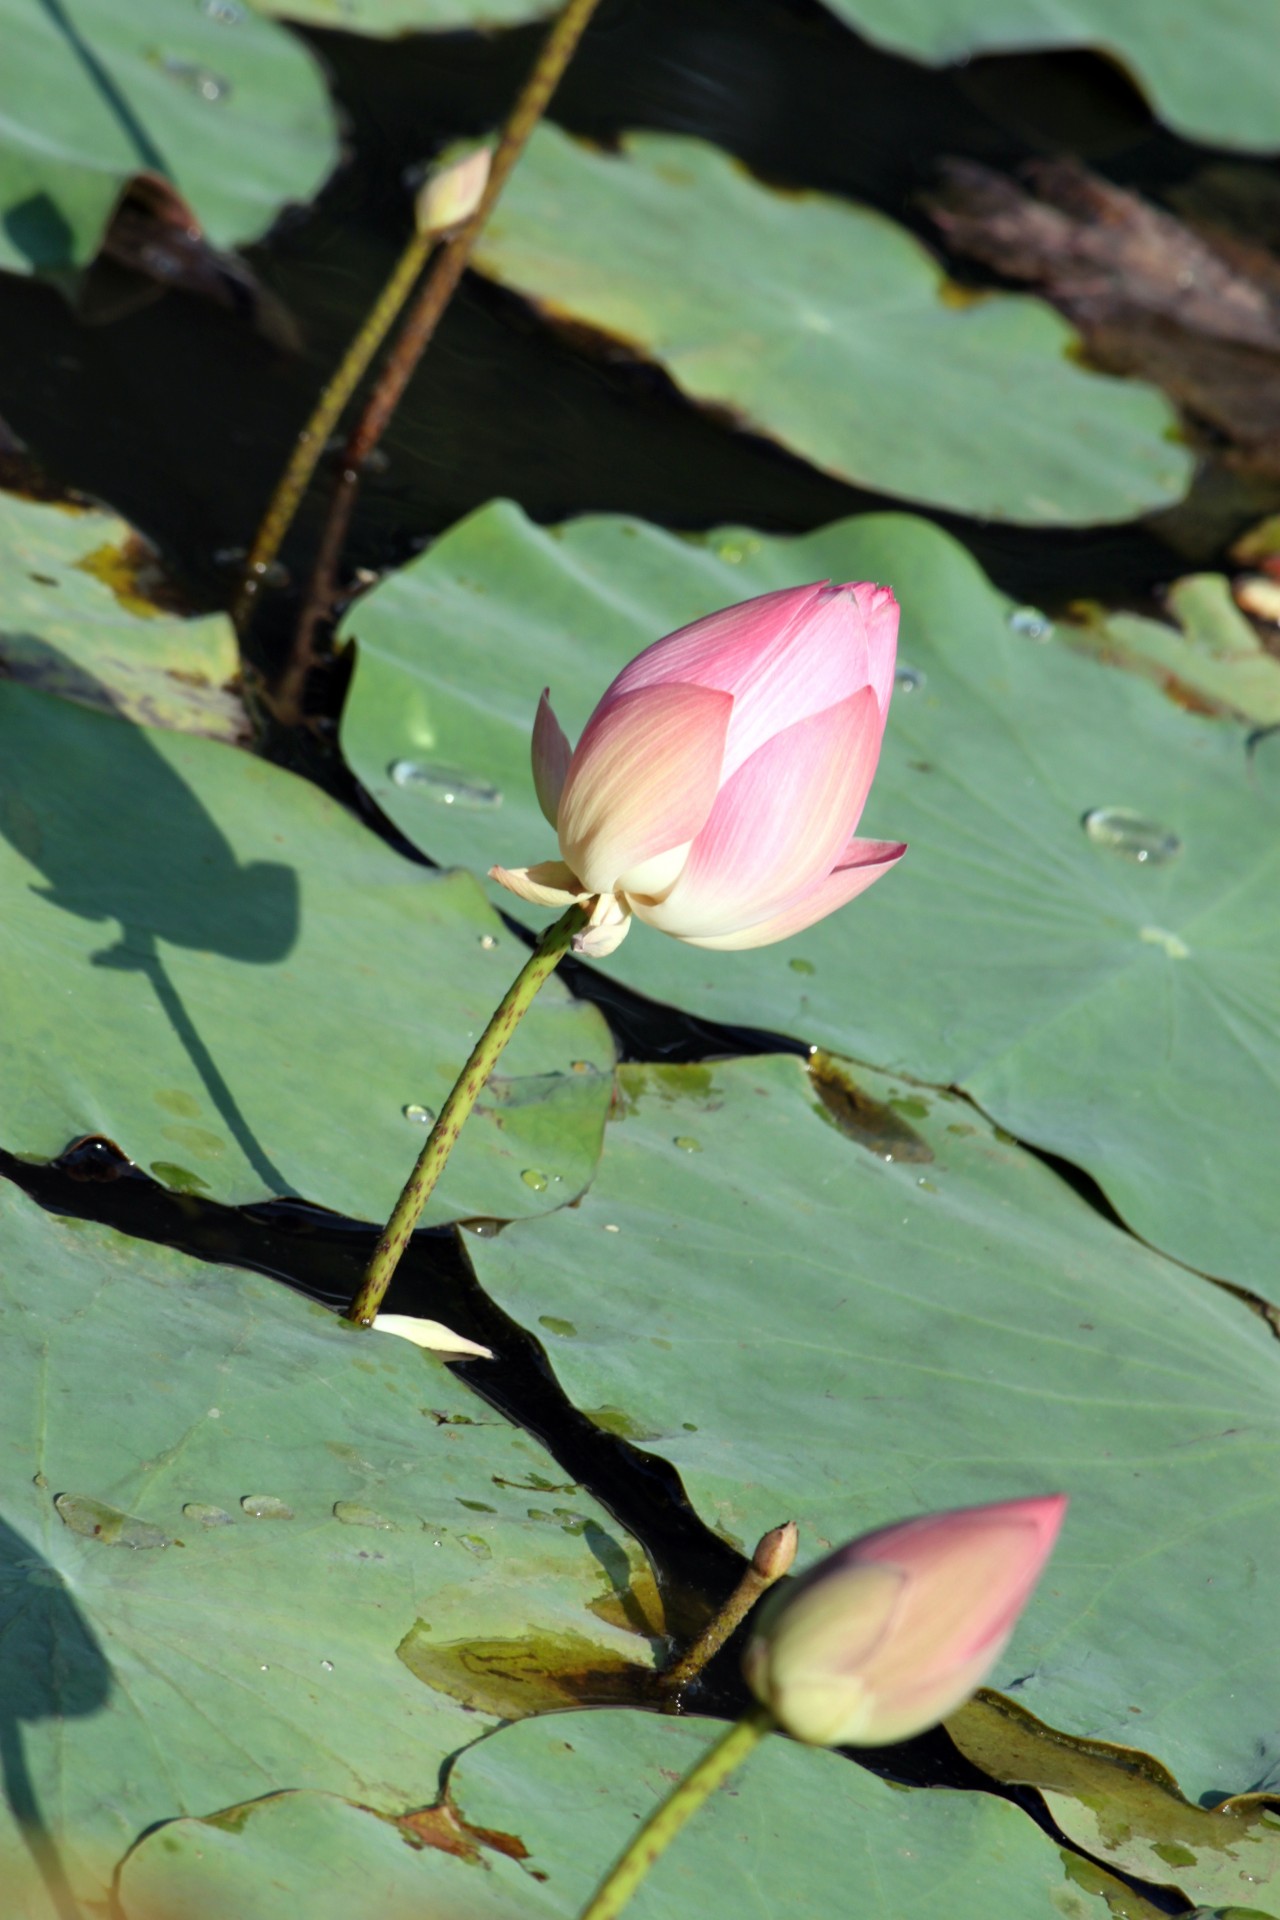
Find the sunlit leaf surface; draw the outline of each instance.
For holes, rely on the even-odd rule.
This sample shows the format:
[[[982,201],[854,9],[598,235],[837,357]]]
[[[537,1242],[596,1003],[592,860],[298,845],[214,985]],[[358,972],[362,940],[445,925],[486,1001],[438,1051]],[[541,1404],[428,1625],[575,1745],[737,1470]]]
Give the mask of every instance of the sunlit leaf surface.
[[[1070,1733],[1149,1743],[1191,1796],[1251,1788],[1280,1766],[1280,1696],[1263,1593],[1279,1577],[1275,1337],[1243,1304],[1113,1228],[1039,1161],[1000,1137],[962,1100],[861,1071],[823,1103],[802,1062],[777,1057],[679,1068],[621,1068],[624,1111],[610,1124],[600,1174],[581,1207],[471,1244],[480,1278],[522,1322],[542,1329],[560,1377],[579,1405],[618,1409],[639,1437],[678,1465],[699,1510],[747,1546],[788,1516],[800,1521],[806,1559],[868,1528],[915,1512],[1064,1488],[1074,1502],[1049,1571],[992,1680]]]
[[[414,1857],[396,1828],[380,1825],[344,1802],[301,1794],[238,1810],[228,1827],[185,1822],[148,1837],[126,1865],[120,1886],[125,1920],[148,1920],[154,1912],[191,1910],[217,1890],[240,1920],[269,1920],[278,1910],[262,1892],[267,1880],[305,1898],[316,1920],[345,1920],[355,1889],[377,1890],[384,1920],[414,1920],[421,1911],[469,1920],[570,1920],[641,1820],[722,1729],[713,1724],[613,1713],[563,1715],[510,1727],[464,1754],[451,1775],[452,1806],[461,1839],[479,1858],[433,1846]],[[721,1911],[825,1920],[864,1912],[868,1889],[874,1889],[876,1920],[924,1920],[942,1910],[960,1920],[985,1920],[990,1913],[1063,1915],[1068,1920],[1155,1920],[1157,1909],[1098,1870],[1065,1854],[1014,1805],[982,1794],[896,1791],[846,1758],[772,1738],[707,1806],[636,1896],[635,1912],[652,1920],[676,1920]],[[813,1844],[819,1816],[825,1840]]]
[[[622,519],[593,518],[542,531],[502,504],[474,516],[347,616],[360,653],[344,727],[345,748],[364,782],[409,835],[441,861],[515,865],[554,854],[554,838],[536,805],[528,762],[531,719],[545,684],[572,739],[621,664],[655,637],[713,609],[764,590],[825,577],[891,582],[902,602],[901,678],[863,831],[908,841],[906,860],[858,903],[790,941],[754,952],[708,955],[639,926],[604,967],[641,991],[712,1018],[784,1032],[940,1084],[961,1084],[1007,1128],[1089,1170],[1132,1227],[1171,1254],[1275,1298],[1280,1205],[1268,1145],[1280,1130],[1280,980],[1270,931],[1280,873],[1280,739],[1250,745],[1243,727],[1185,712],[1151,683],[1075,656],[1035,609],[1012,607],[947,535],[907,516],[868,516],[792,541],[727,530],[695,541]],[[502,815],[442,801],[438,771],[502,786]]]
[[[311,784],[224,745],[140,728],[46,695],[0,684],[0,882],[7,907],[0,956],[0,1136],[11,1151],[52,1158],[79,1134],[103,1133],[165,1185],[235,1203],[294,1192],[357,1217],[385,1219],[421,1147],[427,1125],[524,955],[466,874],[437,874],[405,861]],[[519,1031],[432,1203],[433,1215],[535,1213],[574,1197],[591,1175],[608,1097],[612,1046],[600,1017],[552,982]]]
[[[540,130],[478,244],[477,265],[554,315],[598,329],[660,363],[691,398],[717,406],[839,477],[892,494],[1002,520],[1055,524],[1118,520],[1181,495],[1190,476],[1189,458],[1172,443],[1173,415],[1154,389],[1085,372],[1071,358],[1074,334],[1047,305],[1023,296],[951,297],[941,271],[917,240],[884,216],[830,197],[770,191],[724,153],[694,140],[636,135],[616,155],[598,152],[546,126]]]
[[[10,271],[62,272],[88,263],[126,182],[145,172],[173,181],[215,246],[257,238],[287,201],[308,199],[337,160],[335,125],[319,65],[297,38],[236,0],[0,0],[0,266]]]
[[[395,1648],[423,1611],[444,1640],[525,1631],[529,1622],[588,1636],[604,1653],[646,1661],[646,1640],[604,1625],[590,1605],[613,1592],[604,1565],[627,1564],[627,1546],[592,1500],[572,1495],[577,1524],[530,1516],[529,1480],[550,1464],[540,1448],[480,1406],[437,1360],[394,1338],[355,1332],[267,1279],[195,1261],[80,1223],[50,1219],[9,1186],[0,1190],[2,1321],[0,1440],[8,1470],[0,1523],[0,1725],[6,1745],[0,1843],[6,1920],[62,1920],[58,1885],[98,1903],[117,1858],[153,1822],[255,1799],[283,1783],[340,1793],[387,1814],[432,1802],[441,1762],[487,1723],[413,1677]],[[209,1906],[210,1920],[231,1920],[235,1907]]]

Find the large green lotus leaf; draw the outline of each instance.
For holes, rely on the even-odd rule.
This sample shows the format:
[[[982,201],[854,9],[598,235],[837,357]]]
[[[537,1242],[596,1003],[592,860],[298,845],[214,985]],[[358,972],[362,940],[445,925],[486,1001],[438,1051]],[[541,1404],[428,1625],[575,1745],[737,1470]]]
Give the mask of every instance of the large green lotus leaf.
[[[1267,65],[1280,21],[1274,0],[1222,0],[1210,10],[1194,0],[1020,0],[824,0],[828,8],[869,39],[896,52],[934,64],[959,63],[979,54],[1089,46],[1115,59],[1144,90],[1158,116],[1187,138],[1218,146],[1270,151],[1280,150],[1280,107]]]
[[[450,1775],[450,1805],[474,1851],[409,1853],[399,1830],[332,1799],[300,1794],[237,1810],[234,1825],[181,1822],[148,1836],[124,1866],[119,1889],[123,1920],[153,1920],[176,1913],[276,1920],[283,1891],[317,1920],[415,1920],[422,1914],[460,1920],[572,1920],[636,1827],[722,1730],[703,1723],[611,1712],[559,1715],[512,1725],[464,1754]],[[817,1920],[985,1920],[996,1912],[1016,1920],[1155,1920],[1157,1908],[1059,1847],[1010,1802],[974,1792],[897,1790],[840,1756],[770,1738],[697,1816],[633,1899],[635,1920],[688,1920],[721,1912]]]
[[[851,1090],[832,1086],[825,1106],[804,1062],[776,1056],[701,1066],[620,1068],[624,1114],[609,1126],[599,1175],[579,1207],[469,1243],[480,1280],[503,1306],[546,1337],[558,1376],[577,1405],[611,1407],[679,1469],[698,1511],[749,1548],[766,1529],[792,1516],[801,1524],[804,1560],[877,1524],[916,1512],[1062,1489],[1073,1497],[1063,1540],[992,1681],[1065,1732],[1150,1745],[1189,1793],[1245,1791],[1280,1764],[1280,1686],[1268,1596],[1280,1579],[1280,1413],[1275,1336],[1239,1299],[1149,1250],[1082,1201],[1042,1162],[987,1125],[960,1096],[923,1092],[859,1068]]]
[[[1086,606],[1062,634],[1069,642],[1098,657],[1148,675],[1186,705],[1233,713],[1262,727],[1280,726],[1280,658],[1264,647],[1255,628],[1237,606],[1226,577],[1206,573],[1176,581],[1167,592],[1168,606],[1178,625],[1132,613]]]
[[[226,246],[259,236],[286,202],[310,199],[337,159],[336,130],[319,64],[297,37],[235,0],[0,0],[0,268],[54,272],[82,266],[92,257],[123,186],[145,171],[169,178],[190,204],[213,244]]]
[[[239,657],[233,626],[223,613],[188,620],[163,611],[150,599],[148,573],[156,564],[147,547],[124,521],[102,509],[43,504],[0,492],[0,668],[6,676],[149,724],[180,728],[232,741],[244,738],[248,730],[244,709],[227,685],[239,674]]]
[[[590,1605],[612,1591],[601,1566],[629,1553],[601,1509],[575,1494],[576,1527],[531,1519],[525,1483],[552,1464],[535,1444],[470,1401],[437,1359],[390,1335],[358,1333],[267,1279],[203,1263],[81,1223],[49,1217],[9,1186],[0,1187],[0,1449],[6,1462],[0,1531],[0,1883],[6,1920],[67,1913],[38,1899],[40,1868],[51,1888],[54,1864],[83,1900],[100,1900],[114,1862],[151,1822],[216,1809],[291,1785],[340,1793],[394,1814],[434,1800],[440,1763],[485,1724],[413,1677],[395,1651],[401,1637],[423,1613],[443,1638],[526,1631],[528,1622],[587,1635],[603,1650],[645,1660],[645,1640],[604,1625]],[[30,1908],[19,1904],[16,1884],[32,1885]]]
[[[252,0],[259,11],[312,25],[387,37],[421,31],[492,30],[544,19],[555,10],[555,0]]]
[[[1054,525],[1119,520],[1180,496],[1190,479],[1189,456],[1173,444],[1174,416],[1153,388],[1084,371],[1072,358],[1076,336],[1050,308],[1033,298],[1000,294],[961,302],[948,297],[943,275],[920,243],[884,216],[823,195],[771,192],[719,150],[688,138],[632,135],[621,154],[602,154],[545,125],[539,129],[476,248],[476,265],[556,316],[589,325],[658,361],[691,398],[720,407],[838,477],[891,494],[996,519]]]
[[[424,1139],[423,1124],[402,1110],[437,1108],[524,955],[466,873],[435,875],[405,861],[308,782],[224,745],[141,728],[36,692],[0,684],[0,884],[6,933],[0,949],[0,1139],[11,1151],[48,1158],[84,1132],[104,1133],[163,1182],[236,1204],[292,1192],[354,1216],[385,1219]],[[591,1177],[609,1096],[612,1049],[600,1016],[552,982],[521,1027],[445,1175],[427,1217],[537,1212],[572,1197]]]
[[[1166,1770],[1138,1749],[1098,1742],[1066,1740],[1009,1700],[985,1691],[948,1720],[948,1730],[961,1751],[994,1779],[1032,1786],[1040,1792],[1059,1829],[1096,1859],[1148,1882],[1173,1884],[1181,1894],[1205,1907],[1216,1901],[1228,1906],[1246,1888],[1251,1907],[1271,1916],[1280,1914],[1280,1796],[1244,1795],[1208,1808],[1187,1802]]]
[[[269,1796],[201,1818],[176,1819],[144,1837],[123,1864],[117,1888],[117,1920],[280,1920],[286,1913],[303,1912],[309,1920],[522,1920],[568,1914],[537,1881],[501,1853],[504,1835],[472,1835],[446,1811],[400,1823],[340,1797],[305,1790]],[[425,1847],[456,1848],[457,1874],[443,1870]]]
[[[530,723],[544,684],[574,739],[609,680],[642,645],[693,618],[765,590],[827,577],[889,581],[904,605],[900,660],[915,691],[898,691],[863,831],[910,842],[905,862],[853,906],[789,941],[750,953],[702,953],[638,925],[603,968],[644,993],[713,1019],[774,1029],[941,1084],[963,1084],[1005,1127],[1086,1167],[1137,1231],[1179,1258],[1277,1297],[1274,1253],[1280,1210],[1269,1145],[1280,1133],[1280,980],[1271,940],[1280,868],[1280,741],[1265,742],[1249,757],[1241,728],[1183,712],[1151,685],[1043,641],[1049,623],[998,594],[961,547],[941,531],[908,516],[865,516],[795,540],[724,531],[697,543],[618,517],[537,530],[509,505],[475,514],[347,617],[360,651],[343,737],[355,770],[408,835],[440,860],[488,867],[500,836],[504,866],[552,856],[555,842],[535,803],[528,759]],[[1161,834],[1102,845],[1081,828],[1086,813],[1128,808],[1178,837],[1182,852],[1161,864]],[[483,809],[490,784],[506,796],[498,816]]]

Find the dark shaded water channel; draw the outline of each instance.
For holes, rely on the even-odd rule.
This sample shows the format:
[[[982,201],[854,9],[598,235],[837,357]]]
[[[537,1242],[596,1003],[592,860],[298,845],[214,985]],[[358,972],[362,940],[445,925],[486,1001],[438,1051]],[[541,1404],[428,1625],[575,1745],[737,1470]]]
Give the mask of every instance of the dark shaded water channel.
[[[529,68],[539,31],[453,35],[391,43],[323,31],[307,36],[330,71],[346,118],[349,158],[315,206],[291,213],[248,259],[260,282],[297,320],[301,350],[280,346],[250,288],[232,288],[229,304],[91,272],[79,314],[50,286],[0,278],[0,414],[53,483],[105,498],[154,540],[193,606],[225,605],[235,568],[300,424],[407,234],[406,171],[453,138],[491,129]],[[939,242],[916,200],[950,153],[1009,169],[1036,155],[1069,151],[1144,192],[1159,192],[1215,158],[1160,129],[1120,72],[1088,54],[984,61],[938,74],[872,51],[809,0],[607,0],[554,104],[556,120],[606,143],[630,126],[699,134],[732,151],[768,179],[850,193]],[[744,521],[767,531],[804,531],[866,508],[902,505],[854,490],[687,405],[660,371],[552,334],[515,298],[473,277],[466,282],[385,443],[386,463],[363,487],[347,559],[349,569],[393,566],[466,511],[504,494],[544,521],[584,511],[627,511],[678,529]],[[500,1222],[417,1234],[386,1305],[397,1312],[426,1311],[495,1351],[497,1361],[453,1363],[457,1378],[544,1444],[564,1473],[603,1504],[649,1553],[674,1633],[684,1638],[737,1580],[743,1560],[696,1516],[672,1467],[572,1407],[538,1343],[482,1293],[467,1254],[468,1231],[500,1231]],[[42,1167],[0,1153],[0,1171],[45,1205],[211,1260],[260,1270],[335,1308],[351,1297],[375,1230],[299,1202],[230,1209],[163,1190],[104,1141],[87,1141]],[[1083,596],[1144,602],[1182,565],[1156,524],[1047,533],[932,516],[961,536],[998,584],[1018,599],[1048,605]],[[600,1004],[625,1058],[692,1061],[760,1051],[809,1051],[798,1039],[700,1023],[569,963],[570,988]],[[343,683],[336,673],[315,686],[316,727],[268,742],[268,751],[325,786],[408,857],[418,858],[356,787],[332,746]],[[269,668],[290,631],[319,528],[317,488],[283,552],[289,582],[265,604],[249,648]],[[938,1732],[869,1758],[876,1769],[913,1783],[993,1787]],[[685,1709],[728,1716],[745,1704],[733,1641],[686,1698]],[[995,1788],[1015,1799],[1058,1837],[1035,1793]],[[1142,1889],[1160,1911],[1187,1911],[1177,1895]],[[1090,1181],[1060,1167],[1090,1202],[1105,1206]]]

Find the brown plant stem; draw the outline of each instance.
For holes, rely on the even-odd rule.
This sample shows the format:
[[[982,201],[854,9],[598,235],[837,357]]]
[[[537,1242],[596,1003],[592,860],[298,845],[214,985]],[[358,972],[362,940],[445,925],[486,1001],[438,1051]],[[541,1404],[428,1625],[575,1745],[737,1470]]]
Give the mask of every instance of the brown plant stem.
[[[511,112],[494,153],[485,190],[474,213],[438,251],[343,452],[322,540],[289,661],[277,685],[276,704],[280,716],[300,712],[302,687],[316,657],[315,636],[320,623],[331,613],[337,568],[348,531],[361,475],[370,455],[385,430],[462,277],[476,243],[510,175],[541,118],[597,6],[599,0],[567,0],[543,44],[526,83]]]
[[[438,235],[428,232],[415,232],[331,379],[327,383],[298,436],[294,449],[275,487],[242,569],[232,607],[232,620],[239,632],[245,628],[263,580],[277,554],[342,412],[413,289]]]
[[[678,1661],[661,1675],[660,1690],[669,1698],[674,1698],[706,1665],[726,1642],[763,1593],[789,1570],[794,1561],[798,1540],[798,1529],[793,1521],[770,1530],[761,1538],[750,1563],[733,1592]]]

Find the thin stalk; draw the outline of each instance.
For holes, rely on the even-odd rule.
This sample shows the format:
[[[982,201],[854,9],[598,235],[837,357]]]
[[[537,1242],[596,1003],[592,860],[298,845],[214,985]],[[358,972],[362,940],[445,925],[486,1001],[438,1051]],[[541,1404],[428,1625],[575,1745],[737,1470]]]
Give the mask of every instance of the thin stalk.
[[[730,1727],[674,1788],[634,1836],[581,1915],[579,1920],[615,1920],[653,1867],[690,1818],[776,1725],[768,1709],[758,1705]]]
[[[762,1537],[736,1588],[680,1658],[661,1677],[661,1691],[673,1701],[720,1650],[765,1591],[788,1572],[794,1561],[798,1539],[798,1531],[793,1521],[770,1530]]]
[[[290,459],[278,480],[243,567],[231,611],[237,629],[243,631],[263,578],[276,556],[344,408],[412,292],[438,236],[430,232],[415,232],[300,432]]]
[[[474,213],[437,252],[406,320],[344,449],[319,555],[309,586],[291,661],[281,682],[281,691],[299,689],[314,656],[314,636],[319,623],[331,612],[337,567],[362,470],[390,420],[461,279],[475,245],[511,173],[546,108],[598,4],[598,0],[568,0],[550,30],[495,149],[485,190]]]
[[[575,903],[545,932],[491,1018],[442,1107],[370,1261],[345,1318],[361,1326],[372,1325],[402,1253],[441,1174],[462,1127],[518,1023],[589,917],[589,907]]]

